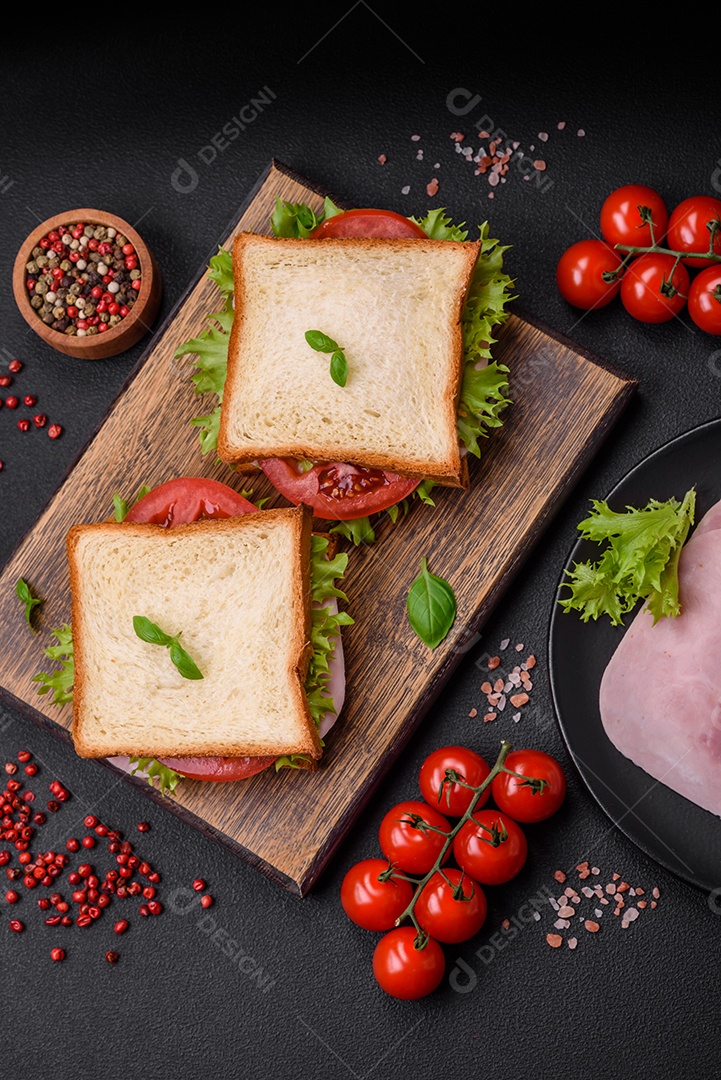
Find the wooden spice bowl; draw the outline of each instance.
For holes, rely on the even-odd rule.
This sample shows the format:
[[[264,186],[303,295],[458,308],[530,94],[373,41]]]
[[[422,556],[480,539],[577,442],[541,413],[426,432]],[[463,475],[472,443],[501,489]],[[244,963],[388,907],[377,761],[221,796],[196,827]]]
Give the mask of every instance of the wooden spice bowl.
[[[162,294],[162,280],[155,258],[141,237],[129,223],[114,214],[88,208],[82,208],[54,215],[37,226],[28,236],[21,246],[16,257],[13,273],[13,291],[19,310],[32,330],[53,349],[72,357],[93,360],[114,356],[129,349],[149,331],[158,311]],[[113,228],[132,243],[137,254],[142,284],[136,300],[127,316],[114,326],[103,333],[80,337],[68,335],[45,324],[31,304],[32,293],[27,289],[27,265],[32,259],[33,250],[47,233],[61,226],[68,226],[77,222]]]

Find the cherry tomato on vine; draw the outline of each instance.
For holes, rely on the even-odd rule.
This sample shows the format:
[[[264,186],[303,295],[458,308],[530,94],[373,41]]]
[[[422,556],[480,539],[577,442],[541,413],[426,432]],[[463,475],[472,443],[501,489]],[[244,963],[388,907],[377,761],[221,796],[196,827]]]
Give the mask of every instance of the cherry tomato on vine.
[[[653,189],[643,184],[627,184],[611,192],[602,205],[600,216],[600,226],[603,237],[611,245],[617,244],[646,247],[651,245],[654,238],[657,244],[665,237],[669,216],[663,198]],[[652,238],[650,225],[643,220],[639,208],[644,207],[650,211],[654,227]]]
[[[710,250],[711,236],[706,223],[710,221],[721,221],[721,200],[708,196],[699,195],[690,197],[682,202],[673,210],[669,219],[667,239],[667,246],[676,251],[706,253]],[[687,266],[704,267],[709,265],[708,259],[697,257],[689,257],[682,260]],[[721,256],[721,231],[716,231],[714,238],[714,253]]]
[[[419,894],[414,910],[418,923],[424,931],[441,942],[458,943],[470,939],[481,929],[487,914],[487,904],[485,895],[480,885],[460,870],[449,868],[442,873],[436,872]]]
[[[671,319],[682,311],[686,303],[690,281],[688,272],[683,264],[677,262],[674,256],[656,252],[644,253],[631,261],[625,272],[621,286],[621,300],[628,313],[637,320],[648,323],[661,323]],[[667,295],[670,278],[672,287],[672,295]]]
[[[617,271],[623,261],[621,255],[602,240],[586,239],[573,244],[561,255],[556,268],[556,278],[558,289],[565,300],[575,307],[586,310],[604,307],[616,296],[621,286],[621,279],[620,275],[609,281],[602,276]]]
[[[525,864],[528,852],[527,840],[520,826],[508,815],[492,809],[483,809],[462,826],[454,840],[453,852],[458,865],[471,877],[482,884],[495,885],[509,881],[518,874]]]
[[[474,792],[446,778],[446,770],[452,770],[466,783],[472,787],[478,787],[489,776],[490,768],[483,758],[476,752],[463,746],[451,745],[434,750],[422,764],[419,776],[419,784],[423,797],[428,804],[453,817],[462,817],[474,797]],[[490,795],[490,789],[486,788],[476,805],[479,809],[487,802]]]
[[[340,896],[343,909],[353,922],[364,929],[372,931],[383,931],[393,928],[396,921],[412,900],[413,888],[409,881],[390,877],[388,862],[379,858],[369,858],[357,863],[348,870],[342,882]]]
[[[432,938],[427,938],[423,948],[417,947],[417,932],[411,925],[393,929],[378,942],[373,955],[373,972],[378,985],[389,995],[402,1000],[416,1000],[429,994],[439,986],[445,971],[445,957],[441,946]]]
[[[449,821],[437,810],[418,800],[408,800],[398,804],[389,810],[382,820],[379,829],[380,847],[387,859],[399,869],[412,875],[422,875],[431,870],[444,845],[451,828]],[[450,847],[444,861],[450,856]]]
[[[708,333],[717,335],[721,334],[721,264],[710,266],[699,272],[691,283],[688,298],[688,312],[692,320],[699,328]]]
[[[566,792],[566,779],[559,762],[549,754],[538,750],[518,750],[510,753],[504,762],[507,768],[530,779],[525,781],[502,771],[494,777],[491,788],[494,801],[498,808],[518,822],[529,823],[544,820],[556,812],[563,802]]]

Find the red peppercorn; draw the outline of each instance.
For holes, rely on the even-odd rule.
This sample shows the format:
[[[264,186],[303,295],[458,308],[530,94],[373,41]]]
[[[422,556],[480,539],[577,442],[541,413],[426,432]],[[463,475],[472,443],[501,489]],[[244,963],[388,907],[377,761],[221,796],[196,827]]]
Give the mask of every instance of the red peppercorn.
[[[157,901],[153,900],[148,903],[148,907],[151,915],[158,915],[162,912],[163,908],[161,903]]]
[[[31,407],[35,405],[37,401],[37,396],[29,394],[23,398],[23,402],[25,406]],[[29,773],[29,775],[34,775],[34,773]],[[35,771],[37,771],[37,767],[35,766]],[[27,772],[27,767],[25,771]]]
[[[72,892],[72,898],[73,902],[77,904],[81,904],[85,902],[87,898],[86,890],[79,889]]]
[[[81,864],[77,871],[81,878],[88,878],[92,873],[92,866],[89,864]]]
[[[149,863],[144,861],[139,864],[138,870],[141,875],[146,876],[151,872],[151,867]]]
[[[23,922],[15,919],[10,921],[9,925],[11,930],[17,933],[21,933],[25,928]]]
[[[68,851],[73,852],[77,852],[80,847],[79,841],[75,838],[70,838],[66,843],[66,847]]]
[[[209,908],[213,903],[213,898],[210,894],[205,894],[201,899],[201,906],[204,908]]]
[[[99,908],[103,909],[109,905],[110,901],[110,897],[106,894],[103,893],[98,896],[96,903]]]
[[[0,852],[0,866],[4,866],[9,862],[11,857],[10,852],[4,850]]]
[[[90,250],[95,251],[99,248],[99,241],[93,237],[88,240],[87,246]]]
[[[202,879],[198,878],[193,881],[192,888],[196,891],[203,891],[206,887],[206,882]]]
[[[26,281],[26,287],[28,291],[33,291],[35,287],[36,281],[32,278],[28,278]]]
[[[152,886],[147,886],[142,889],[142,894],[144,898],[150,900],[154,899],[156,892],[155,888]]]
[[[38,901],[37,901],[39,909],[43,911],[47,910],[51,907],[50,901],[47,897],[38,898]]]
[[[95,828],[95,832],[98,836],[105,837],[108,832],[108,827],[100,822]]]
[[[120,306],[119,314],[124,318],[129,314],[130,308],[124,304]]]
[[[119,959],[119,954],[113,951],[108,951],[105,955],[106,961],[111,964],[115,964]]]
[[[0,387],[7,387],[11,385],[13,380],[12,380],[11,376],[7,375],[2,375],[0,378]]]
[[[122,919],[115,923],[114,928],[114,932],[117,934],[121,934],[127,931],[130,925],[129,921],[125,919]]]
[[[44,414],[36,414],[33,418],[33,422],[36,427],[40,428],[44,427],[47,422],[47,416]]]
[[[73,921],[72,917],[68,915],[64,915],[61,920],[61,925],[66,926],[73,926]]]
[[[83,837],[82,843],[83,847],[89,849],[95,847],[96,841],[94,837],[90,835]]]
[[[5,895],[6,901],[11,904],[16,903],[19,899],[19,895],[16,891],[12,890],[8,890]]]
[[[45,925],[51,926],[55,926],[61,923],[61,915],[53,915],[44,920]]]
[[[82,880],[80,874],[73,870],[68,876],[68,883],[73,886],[80,884]]]
[[[26,875],[23,880],[23,882],[26,888],[34,888],[38,883],[38,879],[31,875]]]
[[[53,800],[49,800],[47,804],[47,808],[49,812],[55,813],[60,809],[60,805],[57,801]]]
[[[64,961],[65,957],[65,951],[61,948],[57,947],[52,949],[50,954],[51,958],[54,962],[60,962]]]
[[[63,429],[60,425],[56,424],[51,424],[48,430],[48,434],[51,439],[57,439],[61,434]]]
[[[147,875],[148,881],[154,884],[158,884],[161,879],[160,875],[155,871]]]
[[[40,825],[45,824],[47,820],[46,815],[42,812],[38,812],[33,815],[33,821],[36,825]]]
[[[56,230],[52,230],[47,234],[47,238],[50,244],[54,243],[56,241],[60,238],[60,234]]]
[[[26,419],[22,419],[18,421],[17,426],[20,431],[27,432],[30,427],[30,421]]]
[[[102,298],[96,306],[96,312],[103,314],[107,309],[107,302]]]
[[[51,242],[48,237],[43,237],[39,242],[39,246],[46,250],[51,246]]]
[[[84,825],[89,828],[94,828],[97,826],[99,819],[93,815],[89,815],[84,818]]]
[[[75,921],[76,925],[80,927],[86,927],[91,925],[92,921],[91,917],[87,914],[83,914],[78,916]]]
[[[8,370],[14,374],[22,370],[23,365],[21,361],[15,359],[10,362],[8,366]],[[30,755],[26,758],[21,757],[19,753],[17,758],[21,761],[28,760]]]
[[[56,911],[63,913],[63,914],[69,911],[69,905],[66,901],[62,900],[56,904]]]
[[[98,325],[98,330],[101,334],[102,333],[106,332],[108,329],[108,324],[104,323],[105,322],[100,322]]]
[[[150,913],[148,905],[142,903],[139,908],[139,914],[143,917],[149,917]]]
[[[141,290],[142,282],[140,278],[136,279],[132,282],[132,286],[133,290],[137,291]]]
[[[8,408],[13,409],[17,408],[19,404],[19,400],[16,396],[12,395],[5,399],[5,403]]]
[[[93,905],[88,908],[88,913],[93,920],[97,920],[101,916],[102,912],[101,907]]]
[[[140,821],[137,826],[139,832],[144,833],[150,831],[150,824],[146,821]]]
[[[7,762],[5,765],[5,772],[10,775],[13,775],[17,773],[18,767],[15,763],[11,762]]]
[[[27,865],[32,861],[32,857],[29,853],[23,852],[19,857],[19,861],[21,865]]]

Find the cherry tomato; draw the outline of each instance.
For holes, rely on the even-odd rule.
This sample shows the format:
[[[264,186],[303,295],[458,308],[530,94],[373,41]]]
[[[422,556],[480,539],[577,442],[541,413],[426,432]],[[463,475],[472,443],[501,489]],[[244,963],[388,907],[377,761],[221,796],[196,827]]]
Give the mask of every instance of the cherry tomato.
[[[441,946],[433,938],[428,938],[422,948],[416,947],[417,935],[414,927],[403,926],[390,931],[378,942],[373,955],[373,972],[378,985],[390,996],[404,1000],[415,1000],[428,995],[439,986],[445,971],[445,957]]]
[[[356,924],[364,929],[372,931],[384,931],[393,928],[397,920],[412,900],[413,888],[409,881],[387,876],[389,867],[385,860],[378,858],[369,858],[354,865],[347,871],[341,886],[341,903],[348,917]]]
[[[602,240],[586,239],[573,244],[561,255],[555,272],[558,290],[567,302],[580,309],[589,310],[606,306],[617,294],[621,286],[621,275],[610,281],[604,280],[604,275],[617,271],[623,261],[621,255]]]
[[[710,249],[711,239],[706,222],[713,220],[721,220],[721,200],[713,197],[700,195],[690,197],[679,204],[673,211],[669,219],[667,241],[667,246],[676,251],[707,253]],[[709,266],[709,259],[689,257],[683,260],[686,265],[700,267]],[[714,238],[714,253],[721,256],[721,236],[718,230]]]
[[[126,522],[158,524],[167,527],[209,518],[228,518],[258,511],[255,506],[227,485],[211,479],[193,478],[174,479],[158,486],[138,501],[130,510],[125,518]],[[227,782],[246,778],[264,770],[273,764],[275,757],[261,756],[235,758],[223,757],[162,758],[160,762],[189,779],[218,782]]]
[[[666,206],[661,196],[653,189],[641,184],[627,184],[610,193],[602,205],[600,217],[601,232],[605,240],[611,245],[620,244],[630,246],[650,246],[654,238],[657,244],[665,237],[669,216]],[[652,239],[650,226],[642,221],[639,207],[645,207],[650,209],[654,227]]]
[[[289,459],[274,458],[260,460],[259,465],[280,493],[296,505],[302,502],[311,507],[318,518],[336,520],[347,520],[362,517],[382,511],[406,498],[420,483],[420,479],[401,476],[394,473],[336,462],[315,464],[306,471],[302,471],[299,462]]]
[[[510,753],[505,762],[506,767],[530,779],[523,780],[503,772],[496,775],[491,786],[493,798],[498,808],[518,822],[529,823],[544,820],[556,812],[564,801],[566,790],[566,780],[561,766],[556,759],[542,751],[534,750],[518,750]],[[531,781],[536,779],[542,783],[536,784]]]
[[[689,275],[682,263],[677,264],[673,255],[651,252],[633,259],[625,271],[621,287],[621,299],[626,311],[637,320],[648,323],[661,323],[671,319],[684,309],[689,288]],[[670,296],[663,294],[673,270],[672,286],[676,291]]]
[[[439,811],[418,800],[408,800],[398,804],[388,811],[381,822],[379,830],[380,847],[387,859],[401,870],[409,874],[422,875],[431,870],[447,838],[441,832],[451,832],[450,823]],[[450,848],[445,857],[450,856]]]
[[[310,234],[312,238],[345,237],[360,237],[393,238],[414,237],[427,239],[427,234],[414,222],[402,215],[391,211],[378,209],[353,209],[326,219]]]
[[[422,764],[419,776],[420,789],[424,799],[430,805],[438,808],[450,816],[459,817],[465,813],[474,796],[473,792],[446,778],[446,770],[453,770],[460,778],[473,787],[478,787],[488,776],[490,769],[484,759],[474,751],[466,747],[453,745],[440,748],[430,754]],[[476,805],[479,810],[487,801],[491,794],[488,787]]]
[[[525,865],[528,849],[526,837],[519,825],[507,815],[492,809],[483,809],[463,825],[456,836],[453,846],[454,856],[460,867],[471,877],[482,884],[493,885],[501,884],[515,877]]]
[[[721,264],[710,266],[699,272],[691,283],[688,296],[688,311],[691,318],[698,327],[708,333],[717,335],[721,334]]]
[[[414,908],[414,912],[419,924],[424,931],[439,941],[447,943],[458,943],[470,939],[481,929],[487,914],[487,904],[485,895],[480,885],[460,870],[449,868],[442,873],[436,872],[420,893]]]
[[[170,526],[208,518],[227,518],[257,511],[256,507],[227,485],[214,480],[194,477],[174,479],[155,488],[136,503],[129,511],[125,519],[128,522],[150,523]]]

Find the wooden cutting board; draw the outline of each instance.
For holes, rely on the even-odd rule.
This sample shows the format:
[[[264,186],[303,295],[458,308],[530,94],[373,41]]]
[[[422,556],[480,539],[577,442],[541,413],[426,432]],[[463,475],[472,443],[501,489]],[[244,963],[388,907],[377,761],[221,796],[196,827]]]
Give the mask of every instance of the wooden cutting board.
[[[132,778],[110,763],[108,767],[300,896],[309,890],[366,801],[444,685],[563,500],[608,433],[636,387],[635,381],[538,323],[513,315],[501,330],[493,357],[509,366],[512,404],[505,412],[505,425],[484,442],[482,461],[471,460],[471,490],[435,489],[436,508],[415,502],[407,516],[381,524],[375,546],[352,549],[345,586],[356,625],[344,629],[348,695],[341,717],[329,737],[321,766],[315,773],[284,770],[227,785],[182,781],[171,798],[163,798],[142,779]],[[188,421],[214,405],[193,394],[188,360],[173,360],[175,349],[202,329],[206,314],[217,309],[218,293],[202,267],[196,281],[152,340],[100,427],[53,498],[0,575],[0,695],[10,705],[69,741],[72,706],[57,707],[39,695],[31,677],[51,664],[40,653],[51,641],[50,631],[69,619],[70,602],[64,543],[67,530],[74,524],[111,517],[114,491],[129,497],[143,484],[153,485],[180,475],[212,476],[240,489],[244,478],[200,455],[196,429]],[[406,618],[406,596],[425,555],[431,570],[450,581],[457,597],[458,617],[450,636],[431,652],[413,633]],[[276,197],[320,206],[323,193],[284,166],[274,161],[253,191],[223,243],[228,246],[238,230],[266,231]],[[14,586],[21,575],[45,602],[36,621],[42,633],[29,634]],[[253,481],[254,498],[270,493],[272,506],[284,503],[264,478]]]

